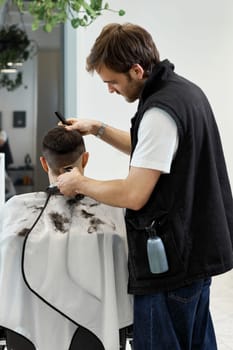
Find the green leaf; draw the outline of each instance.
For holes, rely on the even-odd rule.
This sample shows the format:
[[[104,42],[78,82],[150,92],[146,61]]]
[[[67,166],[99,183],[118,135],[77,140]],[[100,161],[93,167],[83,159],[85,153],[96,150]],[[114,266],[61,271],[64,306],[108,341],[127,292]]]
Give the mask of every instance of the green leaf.
[[[72,27],[76,29],[77,28],[80,26],[80,19],[78,18],[73,18],[71,21],[71,23]]]
[[[90,7],[86,1],[82,1],[82,5],[86,12],[90,17],[91,15],[93,19],[94,18],[96,17],[95,11]]]
[[[32,24],[32,31],[36,31],[39,27],[39,21],[36,19],[35,19]]]
[[[81,8],[81,6],[80,2],[73,2],[75,3],[71,3],[71,5],[70,5],[72,9],[76,12],[79,12]]]
[[[102,0],[91,0],[90,5],[93,10],[98,11],[102,9]]]
[[[80,26],[84,26],[83,27],[87,25],[87,22],[83,19],[81,19],[80,22]]]
[[[122,9],[121,8],[118,12],[119,17],[120,16],[124,16],[125,15],[125,11]]]
[[[45,25],[43,27],[44,30],[49,33],[50,32],[51,32],[53,27],[51,23],[49,22],[45,23]]]

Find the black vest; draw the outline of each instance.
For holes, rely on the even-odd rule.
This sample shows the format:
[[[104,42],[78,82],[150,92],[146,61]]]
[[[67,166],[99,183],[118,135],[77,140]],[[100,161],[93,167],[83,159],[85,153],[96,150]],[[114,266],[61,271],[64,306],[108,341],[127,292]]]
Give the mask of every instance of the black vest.
[[[137,112],[132,120],[131,134],[132,148],[132,154],[137,143],[137,134],[139,125],[146,110],[153,107],[158,107],[169,113],[176,123],[179,136],[179,146],[169,174],[162,174],[147,203],[143,208],[137,211],[126,209],[126,221],[129,251],[129,292],[135,294],[147,294],[174,289],[191,282],[196,279],[219,274],[225,272],[233,267],[233,201],[220,138],[217,126],[209,103],[206,97],[199,87],[173,72],[174,67],[167,59],[158,65],[146,82],[140,98]],[[148,234],[145,228],[151,224],[155,219],[157,231],[164,243],[169,265],[169,271],[161,274],[152,274],[149,269],[146,247]]]

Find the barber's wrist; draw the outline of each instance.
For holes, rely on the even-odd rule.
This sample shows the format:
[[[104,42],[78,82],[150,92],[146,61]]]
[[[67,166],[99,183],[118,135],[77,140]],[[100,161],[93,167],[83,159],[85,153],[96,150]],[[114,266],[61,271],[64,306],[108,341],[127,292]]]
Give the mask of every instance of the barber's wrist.
[[[101,139],[104,134],[105,130],[107,126],[105,123],[101,122],[99,122],[96,129],[95,135],[96,137]]]

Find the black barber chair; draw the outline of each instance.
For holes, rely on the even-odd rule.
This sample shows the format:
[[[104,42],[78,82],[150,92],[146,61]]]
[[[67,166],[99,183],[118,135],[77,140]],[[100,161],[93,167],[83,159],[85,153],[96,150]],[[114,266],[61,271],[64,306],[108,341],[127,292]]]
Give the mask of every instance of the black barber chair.
[[[0,326],[0,350],[5,350],[6,348],[6,338],[5,329]]]
[[[82,327],[79,327],[76,332],[72,340],[70,348],[66,350],[105,350],[102,344],[96,336],[95,336],[89,331]],[[36,350],[33,344],[28,340],[24,337],[10,330],[5,330],[6,336],[6,344],[8,350]],[[133,348],[132,326],[120,329],[120,350],[126,350],[126,345],[128,339],[132,350]]]
[[[120,329],[119,335],[120,333],[120,349],[126,350],[126,345],[127,341],[128,341],[130,345],[132,350],[133,350],[133,327],[132,325],[127,327]]]
[[[36,350],[33,344],[26,338],[13,331],[7,329],[6,332],[6,340],[7,350]]]

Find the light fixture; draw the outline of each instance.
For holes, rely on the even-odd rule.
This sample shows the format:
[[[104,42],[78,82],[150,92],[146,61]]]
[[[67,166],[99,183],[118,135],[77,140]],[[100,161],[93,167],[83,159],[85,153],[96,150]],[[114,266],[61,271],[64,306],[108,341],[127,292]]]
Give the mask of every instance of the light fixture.
[[[17,71],[17,69],[13,68],[4,68],[0,70],[1,73],[16,73]]]

